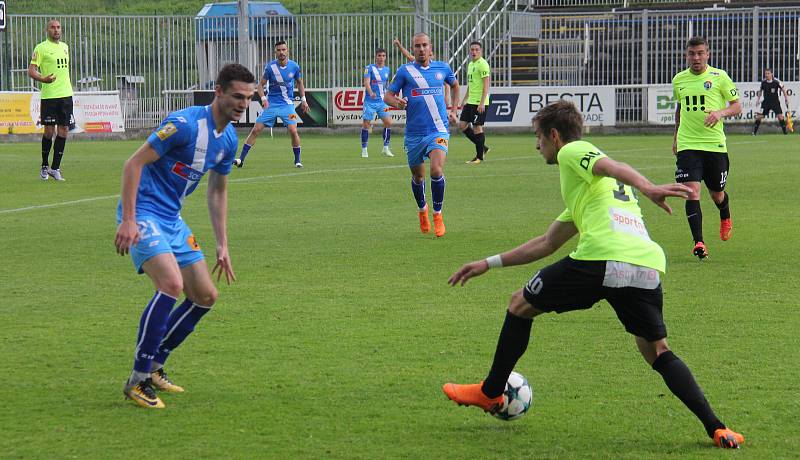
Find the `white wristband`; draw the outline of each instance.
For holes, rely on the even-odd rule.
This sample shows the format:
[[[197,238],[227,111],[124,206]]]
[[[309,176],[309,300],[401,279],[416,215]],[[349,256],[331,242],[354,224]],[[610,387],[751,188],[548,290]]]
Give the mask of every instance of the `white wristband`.
[[[306,98],[307,97],[303,96],[299,99],[303,102],[306,102]]]
[[[261,101],[265,101],[263,102],[267,101],[267,96],[262,96],[261,99]]]
[[[501,256],[498,254],[499,255],[494,255],[489,257],[485,259],[487,262],[489,268],[498,268],[503,267]]]

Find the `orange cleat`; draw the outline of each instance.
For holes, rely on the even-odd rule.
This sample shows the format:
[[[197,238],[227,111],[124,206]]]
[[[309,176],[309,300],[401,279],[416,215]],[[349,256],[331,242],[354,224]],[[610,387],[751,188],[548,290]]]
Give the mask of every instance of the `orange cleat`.
[[[494,414],[502,409],[504,402],[504,398],[502,394],[495,398],[490,398],[483,393],[482,388],[482,382],[477,384],[461,384],[447,383],[443,385],[443,390],[447,397],[451,400],[462,406],[478,406],[486,412]]]
[[[732,235],[732,230],[733,230],[731,218],[726,219],[722,219],[720,223],[720,236],[721,240],[726,241],[730,239]]]
[[[709,256],[708,252],[704,242],[701,241],[696,243],[693,249],[692,254],[696,256],[701,260],[703,260]]]
[[[434,213],[433,217],[434,223],[434,232],[437,237],[441,237],[445,235],[446,231],[443,219],[442,212],[438,213]]]
[[[722,429],[717,429],[714,433],[714,442],[717,447],[724,448],[739,449],[744,442],[744,436],[727,428]]]
[[[431,227],[429,218],[428,213],[428,207],[426,206],[423,210],[418,212],[420,225],[420,229],[422,233],[429,233]]]

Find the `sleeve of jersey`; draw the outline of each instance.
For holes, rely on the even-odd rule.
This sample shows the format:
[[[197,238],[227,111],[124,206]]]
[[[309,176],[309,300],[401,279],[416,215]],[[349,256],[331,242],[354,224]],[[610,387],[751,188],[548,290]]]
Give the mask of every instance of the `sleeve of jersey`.
[[[37,45],[34,50],[31,59],[31,64],[35,65],[40,68],[40,54],[39,49],[41,48]]]
[[[592,171],[594,163],[598,160],[607,156],[601,152],[588,152],[580,150],[568,148],[563,148],[558,154],[558,162],[561,167],[566,167],[570,169],[583,180],[587,182],[592,182],[594,175]]]
[[[299,63],[296,67],[295,76],[294,75],[295,80],[302,78],[303,78],[302,70],[301,69],[299,65]]]
[[[480,71],[479,75],[481,79],[483,79],[490,76],[491,75],[491,71],[489,66],[488,63],[484,63],[480,69]]]
[[[722,79],[720,90],[723,97],[726,101],[731,101],[739,99],[739,94],[737,88],[733,82],[727,74],[723,74]]]
[[[388,89],[394,93],[399,94],[401,90],[404,85],[404,72],[403,67],[400,67],[394,77],[390,84]]]
[[[452,85],[456,82],[456,78],[454,73],[450,66],[447,66],[447,75],[446,75],[444,80],[447,84]]]
[[[364,70],[363,77],[366,78],[370,77],[370,68],[369,66],[365,66]]]
[[[566,223],[569,222],[573,222],[573,219],[571,213],[569,209],[565,209],[556,219],[557,221]]]
[[[160,157],[165,155],[171,149],[187,144],[191,136],[191,129],[188,123],[179,119],[179,117],[169,116],[162,123],[157,130],[148,137],[147,141],[158,154]]]

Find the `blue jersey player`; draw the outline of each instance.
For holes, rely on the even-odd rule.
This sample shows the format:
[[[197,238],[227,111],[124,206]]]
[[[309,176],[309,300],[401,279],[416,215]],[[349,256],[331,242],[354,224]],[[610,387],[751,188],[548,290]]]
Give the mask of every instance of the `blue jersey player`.
[[[230,122],[239,120],[248,107],[255,90],[255,76],[238,63],[224,66],[216,79],[215,100],[208,106],[195,106],[170,114],[140,148],[126,161],[123,171],[120,201],[117,212],[118,228],[115,240],[116,251],[121,255],[130,254],[137,271],[148,275],[157,290],[140,317],[133,371],[124,388],[125,396],[144,408],[163,408],[164,404],[155,391],[180,392],[184,390],[168,379],[162,367],[172,351],[183,342],[216,301],[218,294],[211,276],[216,273],[218,282],[223,273],[229,285],[235,278],[228,251],[227,230],[227,176],[231,169],[237,149],[237,135]],[[184,199],[193,192],[206,173],[209,174],[207,198],[210,218],[216,239],[216,264],[210,274],[197,241],[180,214]],[[176,308],[172,309],[182,292],[187,298]]]
[[[376,115],[382,120],[384,128],[383,133],[383,154],[389,157],[394,157],[389,147],[391,134],[391,118],[388,112],[389,108],[383,100],[390,78],[391,68],[385,65],[387,54],[386,50],[379,47],[376,51],[375,63],[365,67],[364,74],[364,82],[365,92],[363,108],[361,138],[362,146],[362,157],[367,159],[368,155],[367,147],[371,123]]]
[[[285,41],[277,41],[274,48],[276,59],[266,64],[262,77],[257,88],[264,110],[258,117],[254,126],[246,139],[239,158],[233,163],[238,167],[242,167],[249,150],[253,147],[258,136],[265,126],[273,127],[279,117],[287,128],[291,138],[295,167],[302,168],[300,138],[297,128],[298,116],[294,107],[294,84],[296,80],[301,99],[300,108],[304,113],[308,111],[309,107],[306,101],[305,90],[300,67],[295,61],[288,59],[288,47]],[[266,86],[268,93],[263,92]]]
[[[459,98],[459,85],[451,68],[444,62],[431,60],[431,39],[426,33],[416,33],[413,39],[413,45],[415,61],[399,68],[387,91],[384,101],[391,106],[407,110],[407,118],[404,145],[412,175],[411,185],[413,194],[419,209],[420,230],[424,233],[430,232],[430,224],[425,196],[425,159],[430,158],[431,193],[433,204],[434,233],[438,237],[444,236],[445,230],[442,213],[445,187],[444,166],[449,142],[449,117],[455,117]],[[445,98],[445,84],[450,86],[451,107],[449,116]],[[397,97],[402,90],[403,98]]]

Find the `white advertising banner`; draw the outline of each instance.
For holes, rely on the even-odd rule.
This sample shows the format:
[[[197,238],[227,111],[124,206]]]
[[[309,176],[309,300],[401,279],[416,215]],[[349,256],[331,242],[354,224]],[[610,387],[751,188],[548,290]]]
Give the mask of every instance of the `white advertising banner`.
[[[649,124],[674,125],[675,102],[671,85],[655,85],[648,88],[648,120]],[[740,95],[740,101],[742,105],[741,115],[723,120],[726,123],[751,123],[755,118],[755,114],[761,112],[760,103],[756,105],[760,83],[756,82],[748,82],[744,83],[735,83]],[[789,107],[787,108],[782,94],[779,98],[783,112],[790,111],[794,118],[800,104],[800,82],[782,82],[789,98]],[[775,114],[770,114],[770,118],[775,118]],[[763,95],[759,100],[763,101]]]
[[[70,132],[74,133],[89,132],[124,132],[124,125],[122,111],[118,92],[98,92],[96,93],[74,93],[73,98],[73,113],[75,128]],[[44,129],[40,123],[40,115],[41,101],[39,92],[1,92],[0,97],[0,134],[19,134],[42,133]]]
[[[486,121],[486,126],[507,127],[530,127],[531,120],[541,108],[560,99],[573,101],[584,116],[584,123],[588,126],[614,126],[616,122],[615,90],[613,86],[573,86],[571,87],[524,87],[490,88],[490,101]],[[355,126],[361,124],[364,93],[364,88],[335,88],[333,92],[333,110],[332,125],[337,126]],[[394,124],[405,124],[406,111],[390,108],[388,113]]]

